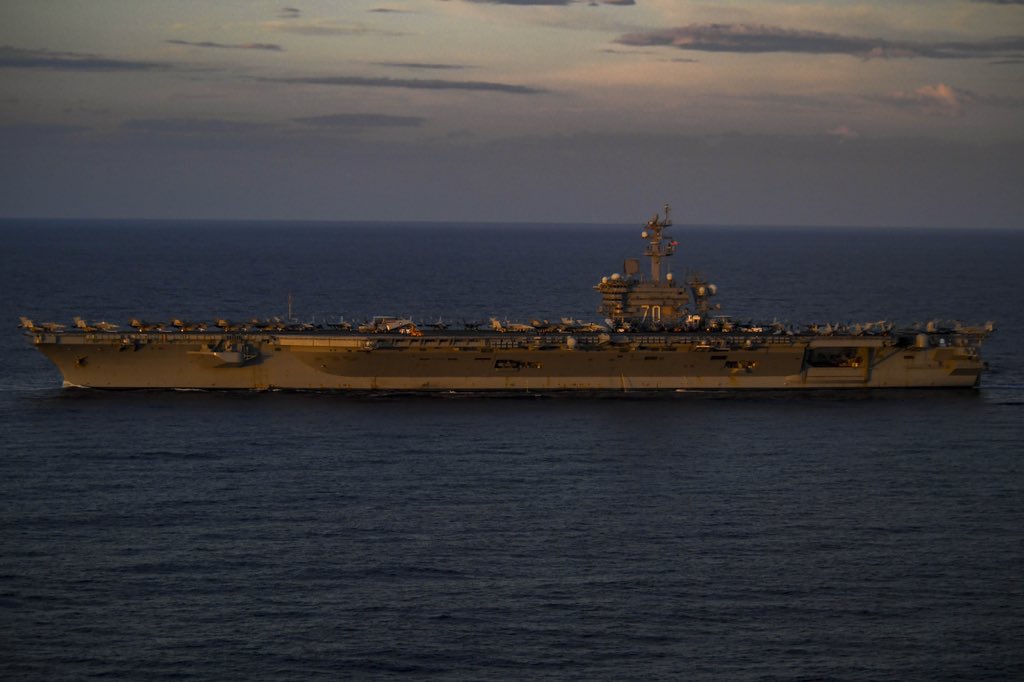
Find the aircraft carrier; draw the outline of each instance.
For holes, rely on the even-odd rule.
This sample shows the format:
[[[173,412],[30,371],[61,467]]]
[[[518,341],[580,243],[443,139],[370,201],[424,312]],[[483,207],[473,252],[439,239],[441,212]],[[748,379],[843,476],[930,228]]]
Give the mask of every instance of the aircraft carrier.
[[[717,313],[716,286],[698,275],[676,280],[666,266],[679,244],[669,236],[670,210],[666,205],[664,217],[655,214],[642,228],[650,274],[641,274],[640,258],[626,258],[622,271],[602,278],[595,288],[600,296],[600,323],[586,323],[571,319],[514,323],[493,320],[487,329],[468,323],[459,328],[416,324],[412,320],[381,316],[358,326],[298,324],[288,320],[155,323],[132,320],[127,327],[75,318],[74,326],[20,320],[31,343],[60,369],[65,386],[113,389],[196,389],[364,391],[493,391],[516,392],[598,391],[675,391],[725,389],[860,389],[865,388],[978,387],[984,367],[979,348],[993,327],[930,322],[901,328],[891,323],[791,327],[780,324],[737,324]]]

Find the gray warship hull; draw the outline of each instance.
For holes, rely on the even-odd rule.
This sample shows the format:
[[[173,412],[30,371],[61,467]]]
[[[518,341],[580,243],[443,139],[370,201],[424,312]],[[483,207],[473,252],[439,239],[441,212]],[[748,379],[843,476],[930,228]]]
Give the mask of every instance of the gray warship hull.
[[[671,391],[725,389],[975,388],[984,369],[978,351],[981,334],[961,332],[871,336],[686,333],[611,334],[593,333],[552,335],[491,332],[425,332],[420,335],[347,333],[97,332],[33,332],[32,343],[59,368],[66,386],[114,389],[212,389],[356,391]]]
[[[411,320],[380,316],[355,329],[341,322],[331,328],[297,324],[291,319],[236,324],[220,319],[214,326],[179,321],[152,324],[132,319],[130,332],[103,321],[90,325],[78,317],[72,330],[55,323],[34,324],[28,317],[21,320],[36,347],[59,368],[68,386],[115,388],[384,391],[668,391],[722,389],[793,389],[977,387],[983,367],[979,346],[992,327],[940,327],[935,323],[903,331],[886,322],[852,326],[810,325],[798,331],[778,324],[740,326],[713,314],[718,287],[695,274],[682,283],[666,269],[679,244],[668,236],[670,207],[666,206],[664,220],[656,214],[640,232],[651,267],[649,279],[640,274],[639,259],[626,259],[622,272],[603,277],[598,285],[604,323],[593,324],[565,318],[559,323],[504,324],[493,318],[489,331],[467,324],[462,330],[420,329]]]

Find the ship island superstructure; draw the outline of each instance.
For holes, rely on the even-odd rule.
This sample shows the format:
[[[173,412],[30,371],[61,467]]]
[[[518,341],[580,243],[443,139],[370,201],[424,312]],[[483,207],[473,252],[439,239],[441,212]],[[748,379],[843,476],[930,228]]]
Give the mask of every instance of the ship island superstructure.
[[[408,319],[380,316],[358,326],[340,322],[335,325],[298,324],[288,320],[149,323],[133,319],[125,330],[114,324],[75,319],[72,327],[22,318],[21,324],[34,346],[58,367],[66,386],[117,389],[199,389],[368,391],[672,391],[728,389],[970,388],[979,386],[984,366],[979,349],[993,327],[931,322],[903,328],[887,322],[843,326],[811,325],[796,329],[778,323],[741,325],[714,313],[717,287],[696,274],[679,281],[667,268],[667,261],[679,246],[669,235],[670,210],[666,205],[664,217],[655,214],[642,228],[651,275],[642,276],[639,258],[626,258],[622,272],[603,277],[595,288],[600,295],[601,323],[569,319],[512,323],[492,319],[489,329],[469,323],[455,329],[442,324],[419,325]]]

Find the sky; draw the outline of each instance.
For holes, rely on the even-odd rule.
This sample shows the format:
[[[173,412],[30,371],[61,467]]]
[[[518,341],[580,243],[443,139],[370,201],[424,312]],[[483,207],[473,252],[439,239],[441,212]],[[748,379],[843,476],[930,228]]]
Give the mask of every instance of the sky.
[[[1024,0],[307,0],[37,0],[0,3],[0,217],[636,222],[671,202],[676,222],[696,224],[902,226],[1024,228]]]

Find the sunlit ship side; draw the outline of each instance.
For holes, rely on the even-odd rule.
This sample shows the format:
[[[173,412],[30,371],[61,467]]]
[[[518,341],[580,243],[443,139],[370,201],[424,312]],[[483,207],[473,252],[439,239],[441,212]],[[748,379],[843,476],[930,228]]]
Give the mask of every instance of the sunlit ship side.
[[[721,389],[792,389],[978,387],[984,367],[979,348],[992,327],[929,324],[900,328],[888,323],[842,326],[737,325],[712,314],[716,286],[696,276],[680,282],[661,270],[678,245],[664,233],[671,223],[667,206],[665,216],[651,218],[642,231],[651,268],[649,277],[640,276],[639,259],[627,259],[622,272],[603,278],[596,288],[601,296],[602,323],[532,321],[529,325],[493,321],[490,329],[420,328],[409,320],[381,317],[355,329],[341,324],[326,328],[277,322],[234,324],[222,319],[215,324],[175,322],[151,324],[133,320],[128,332],[108,323],[87,323],[77,317],[73,328],[21,319],[33,345],[58,367],[66,385],[99,388],[398,391],[665,391]]]

